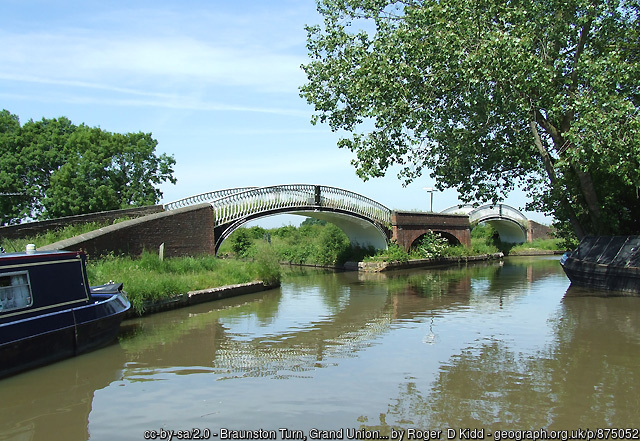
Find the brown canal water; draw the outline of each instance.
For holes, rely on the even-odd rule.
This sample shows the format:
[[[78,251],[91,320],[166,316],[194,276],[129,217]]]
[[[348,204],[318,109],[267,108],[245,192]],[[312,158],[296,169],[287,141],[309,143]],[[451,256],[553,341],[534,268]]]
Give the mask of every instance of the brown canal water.
[[[556,258],[512,258],[499,262],[456,268],[403,271],[385,274],[331,273],[292,271],[277,290],[195,306],[125,322],[117,345],[0,381],[0,440],[28,440],[259,439],[343,439],[387,437],[410,439],[528,439],[535,435],[565,439],[600,429],[637,429],[613,434],[618,438],[637,439],[640,420],[640,297],[601,298],[598,293],[571,289]]]

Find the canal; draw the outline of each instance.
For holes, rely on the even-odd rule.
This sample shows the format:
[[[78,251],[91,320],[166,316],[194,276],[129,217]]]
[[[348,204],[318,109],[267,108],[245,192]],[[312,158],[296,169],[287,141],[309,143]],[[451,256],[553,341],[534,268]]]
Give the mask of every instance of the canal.
[[[118,343],[101,350],[0,381],[0,440],[130,440],[171,439],[272,439],[345,439],[401,436],[405,439],[499,439],[507,435],[526,437],[515,430],[538,430],[537,434],[551,436],[553,430],[571,430],[636,429],[617,433],[617,438],[638,439],[640,407],[640,297],[602,298],[595,292],[570,288],[556,257],[528,257],[453,268],[389,272],[385,274],[335,273],[300,269],[287,274],[280,289],[191,307],[124,322]]]

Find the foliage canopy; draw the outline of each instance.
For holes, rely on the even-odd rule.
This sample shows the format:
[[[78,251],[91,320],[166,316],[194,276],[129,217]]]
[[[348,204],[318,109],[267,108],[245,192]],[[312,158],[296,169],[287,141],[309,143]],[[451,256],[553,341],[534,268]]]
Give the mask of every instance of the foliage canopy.
[[[301,89],[301,96],[316,108],[312,123],[325,122],[335,131],[351,132],[338,145],[356,152],[355,167],[363,180],[384,175],[392,165],[401,165],[399,176],[407,184],[428,170],[439,189],[456,188],[464,201],[498,202],[517,186],[526,188],[533,201],[527,208],[551,213],[565,226],[570,226],[577,235],[640,232],[640,114],[640,4],[638,0],[514,0],[316,0],[324,25],[307,27],[310,62],[303,66],[309,81]]]
[[[4,109],[0,114],[0,194],[0,224],[16,223],[25,218],[36,218],[43,219],[153,204],[157,203],[163,193],[155,186],[166,181],[176,182],[173,173],[174,158],[165,154],[158,155],[154,152],[158,142],[148,133],[113,133],[83,125],[76,126],[66,118],[31,120],[21,126],[17,116]]]

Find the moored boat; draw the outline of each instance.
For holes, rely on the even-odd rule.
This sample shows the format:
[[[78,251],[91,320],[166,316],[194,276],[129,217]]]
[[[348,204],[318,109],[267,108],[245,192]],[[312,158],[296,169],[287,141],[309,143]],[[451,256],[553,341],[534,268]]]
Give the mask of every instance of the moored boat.
[[[0,378],[35,367],[87,352],[109,344],[114,340],[125,312],[131,307],[121,285],[112,283],[90,288],[86,272],[86,257],[84,253],[60,251],[50,252],[40,252],[27,248],[26,252],[0,255]]]
[[[612,294],[640,293],[640,236],[590,236],[583,239],[577,248],[571,252],[565,253],[561,260],[561,264],[566,274],[574,285],[592,288],[598,290],[605,290],[612,291]]]

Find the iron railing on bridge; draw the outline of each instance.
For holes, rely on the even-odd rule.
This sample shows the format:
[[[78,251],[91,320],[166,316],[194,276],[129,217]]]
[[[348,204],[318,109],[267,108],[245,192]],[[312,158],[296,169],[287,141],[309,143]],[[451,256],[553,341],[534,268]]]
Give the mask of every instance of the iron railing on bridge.
[[[322,209],[337,210],[355,214],[367,218],[380,225],[389,226],[391,222],[391,210],[374,200],[350,191],[334,187],[304,184],[290,184],[264,187],[248,187],[222,190],[204,193],[167,204],[163,207],[168,210],[205,202],[212,204],[215,214],[215,227],[246,218],[264,212],[274,212],[289,208],[293,211],[318,210]]]
[[[219,190],[203,193],[197,195],[191,196],[165,204],[163,206],[164,210],[171,210],[203,203],[209,203],[214,200],[236,193],[244,192],[245,191],[258,188],[259,187],[242,187]]]
[[[450,207],[442,211],[442,213],[449,214],[461,213],[469,215],[470,222],[487,219],[508,219],[521,224],[527,224],[528,218],[521,212],[515,208],[505,204],[486,204],[476,207],[469,204]]]
[[[527,217],[518,210],[506,204],[485,204],[475,209],[469,213],[469,218],[470,222],[491,218],[510,219],[525,226],[528,220]]]

